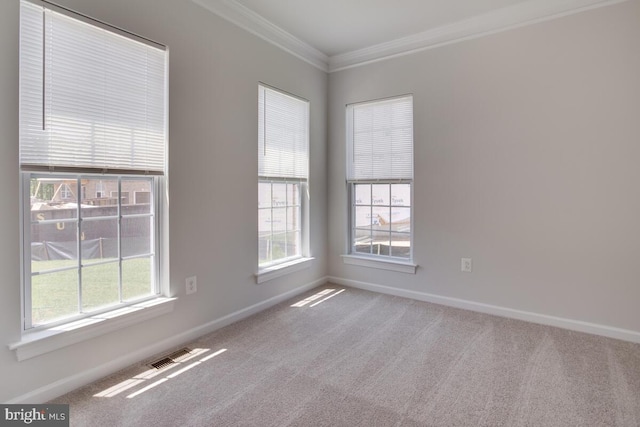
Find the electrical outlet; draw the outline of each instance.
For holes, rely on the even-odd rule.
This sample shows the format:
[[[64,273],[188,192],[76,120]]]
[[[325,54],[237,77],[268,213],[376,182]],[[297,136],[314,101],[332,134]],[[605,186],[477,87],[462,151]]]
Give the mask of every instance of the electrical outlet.
[[[191,276],[193,277],[188,277],[185,282],[186,289],[186,293],[187,295],[192,294],[197,292],[197,280],[196,276]]]
[[[470,258],[461,258],[461,271],[464,272],[472,272],[472,259]]]

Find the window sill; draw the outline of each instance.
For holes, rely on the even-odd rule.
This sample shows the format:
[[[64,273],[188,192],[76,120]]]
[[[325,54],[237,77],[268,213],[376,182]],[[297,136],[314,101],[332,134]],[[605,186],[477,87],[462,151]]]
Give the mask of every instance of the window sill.
[[[304,257],[302,258],[298,258],[294,260],[262,269],[255,274],[256,282],[258,284],[301,270],[311,267],[311,262],[315,259],[312,257]]]
[[[18,361],[22,361],[74,344],[162,315],[172,311],[176,298],[159,297],[148,301],[141,302],[133,305],[66,324],[57,326],[44,330],[24,333],[21,341],[9,345],[9,350],[15,350]]]
[[[404,262],[391,259],[385,259],[362,256],[350,255],[342,255],[344,264],[360,266],[380,269],[411,274],[415,274],[418,265],[408,262]]]

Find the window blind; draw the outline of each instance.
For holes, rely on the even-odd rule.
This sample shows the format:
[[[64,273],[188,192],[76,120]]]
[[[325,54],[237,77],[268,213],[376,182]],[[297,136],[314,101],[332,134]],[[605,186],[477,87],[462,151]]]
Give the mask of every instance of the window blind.
[[[413,99],[411,95],[387,100],[348,105],[347,110],[347,126],[348,158],[347,179],[352,180],[397,180],[413,178]]]
[[[289,178],[306,179],[308,175],[309,125],[309,103],[305,101],[261,85],[259,85],[259,136],[258,140],[259,162],[259,176],[267,178]]]
[[[23,171],[54,170],[145,173],[161,175],[165,169],[166,143],[166,75],[167,53],[165,49],[121,34],[67,15],[43,5],[21,1],[20,57],[20,164]]]

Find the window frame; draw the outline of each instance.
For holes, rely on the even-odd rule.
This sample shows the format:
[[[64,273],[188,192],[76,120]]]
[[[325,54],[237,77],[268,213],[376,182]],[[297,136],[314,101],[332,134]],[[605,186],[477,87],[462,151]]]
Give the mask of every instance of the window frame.
[[[51,11],[142,44],[164,51],[162,60],[163,82],[157,81],[152,93],[162,96],[162,109],[158,114],[162,121],[157,120],[161,127],[156,130],[156,142],[161,142],[161,146],[155,145],[154,162],[140,163],[137,157],[132,157],[132,164],[121,165],[117,163],[84,165],[53,163],[46,164],[24,160],[22,153],[23,119],[22,112],[20,118],[20,169],[19,190],[20,198],[18,202],[20,213],[20,274],[21,316],[20,320],[22,332],[20,341],[10,344],[9,348],[15,351],[19,361],[23,360],[141,322],[172,311],[176,298],[171,296],[169,275],[168,173],[167,169],[168,139],[168,91],[169,49],[165,45],[42,0],[21,0],[20,66],[20,108],[23,112],[23,79],[34,79],[36,74],[44,76],[44,72],[33,74],[33,69],[29,67],[22,69],[24,59],[34,52],[32,40],[44,40],[46,30],[34,36],[33,27],[23,34],[23,19],[38,22],[38,17],[34,21],[32,13],[35,7],[41,7],[44,16]],[[80,316],[70,316],[29,328],[24,327],[31,324],[31,231],[30,180],[31,175],[50,176],[87,176],[106,179],[121,177],[130,179],[139,176],[152,179],[153,207],[153,268],[152,272],[153,288],[148,295],[94,310]],[[74,190],[77,198],[86,199],[88,189],[76,177],[78,185]],[[26,317],[25,302],[29,298],[29,322],[25,321]],[[23,18],[23,10],[31,10],[29,17]],[[44,112],[45,95],[40,93]],[[44,132],[45,115],[41,117]],[[28,40],[24,53],[23,40]],[[119,197],[118,204],[123,203]],[[45,90],[43,82],[40,86]]]
[[[260,183],[270,183],[272,187],[274,183],[294,183],[299,184],[299,228],[298,250],[297,254],[266,263],[260,263],[260,222],[258,221],[258,230],[257,240],[258,244],[256,282],[260,283],[309,267],[311,262],[314,258],[310,255],[309,232],[310,227],[309,214],[309,195],[308,191],[309,179],[310,137],[310,102],[306,99],[261,82],[258,85],[259,94],[264,90],[265,94],[270,91],[305,104],[305,110],[306,121],[305,125],[306,143],[306,173],[305,177],[295,176],[277,176],[273,173],[262,174],[259,160],[258,175],[258,199],[260,195]],[[258,155],[266,154],[267,141],[263,140],[265,136],[260,137],[259,131],[258,145],[259,151]],[[258,113],[258,128],[265,125],[264,118]],[[260,94],[258,104],[258,112],[266,106],[260,104]],[[258,216],[260,209],[258,206],[257,212]]]
[[[415,214],[414,185],[413,172],[410,178],[394,178],[390,179],[380,178],[375,178],[360,179],[351,177],[354,158],[354,120],[353,113],[354,107],[365,104],[372,104],[388,102],[397,99],[410,98],[412,106],[411,112],[413,116],[413,94],[402,95],[347,104],[345,110],[346,124],[345,128],[346,134],[345,144],[347,153],[346,178],[347,210],[347,232],[346,253],[342,257],[345,264],[355,265],[414,274],[418,266],[414,262],[414,230]],[[410,188],[410,203],[408,207],[410,209],[409,256],[404,257],[382,254],[360,252],[356,251],[356,212],[355,187],[361,184],[374,185],[378,184],[389,185],[390,191],[393,184],[408,184]],[[389,209],[393,208],[390,194]],[[412,147],[415,147],[415,142],[412,136]],[[389,233],[390,237],[393,232],[390,225]],[[375,206],[371,200],[369,206]],[[414,160],[412,155],[412,166]],[[392,252],[390,240],[390,251]],[[414,128],[412,124],[412,133]]]
[[[258,261],[259,270],[264,270],[282,264],[291,262],[304,257],[304,247],[303,242],[304,240],[303,231],[305,227],[305,206],[303,194],[306,193],[306,180],[301,179],[289,178],[278,179],[276,178],[259,178],[259,184],[269,184],[273,196],[273,184],[294,184],[298,185],[297,204],[289,204],[287,200],[285,205],[280,207],[286,209],[293,208],[297,208],[299,229],[288,230],[288,215],[285,219],[285,231],[275,232],[272,227],[270,234],[272,242],[274,234],[285,234],[285,240],[287,234],[297,232],[298,236],[296,242],[297,253],[273,260],[273,257],[269,262],[260,263],[260,258]],[[272,205],[268,207],[258,207],[258,214],[262,210],[269,210],[273,211],[275,207]],[[286,189],[285,192],[288,198],[288,192]],[[285,248],[288,245],[285,241]]]
[[[352,180],[348,182],[349,206],[349,215],[350,221],[349,226],[350,232],[349,251],[349,255],[369,257],[384,257],[389,260],[404,263],[413,261],[413,230],[414,226],[413,203],[413,180]],[[394,207],[399,208],[406,208],[410,209],[409,225],[409,232],[396,231],[397,234],[408,234],[410,243],[409,248],[409,257],[379,254],[373,254],[373,245],[370,253],[362,252],[356,250],[356,231],[364,229],[356,226],[356,206],[368,206],[372,208],[378,206],[388,208],[390,212]],[[373,204],[373,200],[368,204],[362,204],[358,205],[356,202],[356,194],[355,187],[358,185],[388,185],[390,196],[389,205],[381,205]],[[411,203],[408,205],[401,205],[393,206],[391,198],[392,186],[396,184],[405,185],[409,185],[409,190]],[[381,231],[381,233],[388,233],[390,237],[390,250],[393,251],[393,247],[391,237],[394,232],[392,228],[392,220],[388,231]]]

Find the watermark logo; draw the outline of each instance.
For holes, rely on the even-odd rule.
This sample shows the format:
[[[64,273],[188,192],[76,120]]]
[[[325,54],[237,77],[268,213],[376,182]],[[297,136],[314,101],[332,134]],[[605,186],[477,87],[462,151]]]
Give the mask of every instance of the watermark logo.
[[[0,427],[19,426],[58,427],[69,427],[69,405],[63,404],[49,404],[31,405],[9,404],[0,404]]]

